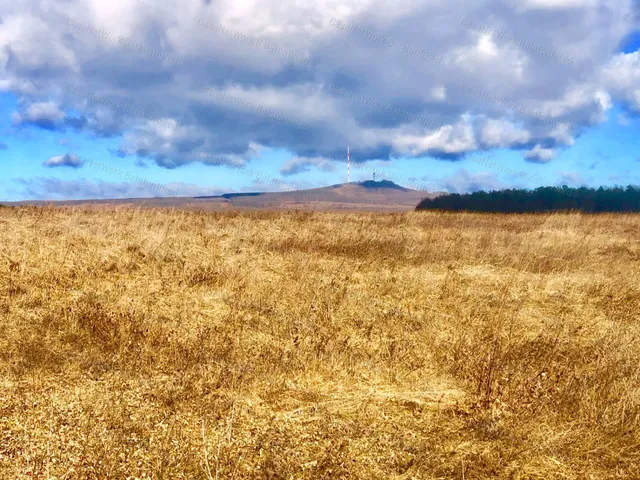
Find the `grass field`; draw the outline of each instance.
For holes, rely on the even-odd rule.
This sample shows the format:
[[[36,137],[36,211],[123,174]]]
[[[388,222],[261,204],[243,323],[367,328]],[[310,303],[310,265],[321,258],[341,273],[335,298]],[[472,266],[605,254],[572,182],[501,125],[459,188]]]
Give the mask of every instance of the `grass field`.
[[[334,478],[579,479],[640,478],[640,215],[500,215],[420,213],[398,214],[272,213],[203,213],[121,207],[97,208],[0,208],[0,479],[172,478],[197,479],[258,478]]]

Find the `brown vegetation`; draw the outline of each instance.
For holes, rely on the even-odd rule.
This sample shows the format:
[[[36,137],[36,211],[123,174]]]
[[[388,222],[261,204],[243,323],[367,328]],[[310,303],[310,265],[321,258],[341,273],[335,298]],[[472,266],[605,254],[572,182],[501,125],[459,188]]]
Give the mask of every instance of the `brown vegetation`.
[[[640,478],[640,288],[640,217],[633,215],[491,215],[416,213],[379,215],[296,212],[204,213],[122,207],[108,209],[22,207],[0,211],[0,478],[286,478],[458,478],[568,479]]]

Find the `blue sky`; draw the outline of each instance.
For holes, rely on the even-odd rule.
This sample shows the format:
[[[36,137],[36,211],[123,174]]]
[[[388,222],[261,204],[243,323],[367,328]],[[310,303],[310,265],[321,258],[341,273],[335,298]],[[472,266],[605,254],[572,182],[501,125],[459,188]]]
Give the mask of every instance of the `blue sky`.
[[[640,8],[631,1],[567,0],[486,1],[478,3],[416,1],[401,7],[386,1],[345,1],[339,7],[326,0],[304,8],[292,0],[236,3],[186,1],[178,8],[170,2],[75,0],[66,3],[32,0],[0,6],[0,200],[212,195],[227,192],[284,190],[329,185],[346,181],[346,147],[350,144],[353,161],[351,180],[388,178],[413,189],[460,191],[561,184],[590,186],[640,184]]]

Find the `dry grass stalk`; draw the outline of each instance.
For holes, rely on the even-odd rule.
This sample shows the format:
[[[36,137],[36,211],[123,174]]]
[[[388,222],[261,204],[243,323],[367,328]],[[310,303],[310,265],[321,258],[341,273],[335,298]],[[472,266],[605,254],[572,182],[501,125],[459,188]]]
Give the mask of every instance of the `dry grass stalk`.
[[[640,410],[640,217],[633,215],[541,215],[519,216],[417,213],[388,215],[274,212],[212,214],[126,208],[86,209],[77,207],[1,209],[0,214],[0,478],[476,478],[640,478],[639,414]]]

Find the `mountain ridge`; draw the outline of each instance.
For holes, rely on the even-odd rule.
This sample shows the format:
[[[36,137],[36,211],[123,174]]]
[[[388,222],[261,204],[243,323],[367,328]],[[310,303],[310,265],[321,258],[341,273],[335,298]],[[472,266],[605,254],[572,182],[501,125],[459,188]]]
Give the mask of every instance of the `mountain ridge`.
[[[388,180],[375,181],[369,180],[362,182],[350,182],[315,188],[280,192],[238,192],[209,196],[136,198],[118,199],[94,199],[55,201],[42,200],[14,202],[13,205],[41,205],[45,204],[102,206],[109,205],[136,205],[152,207],[168,207],[207,211],[248,210],[262,209],[275,210],[357,211],[399,212],[412,210],[425,198],[433,198],[442,194],[442,192],[431,192],[409,189]]]

